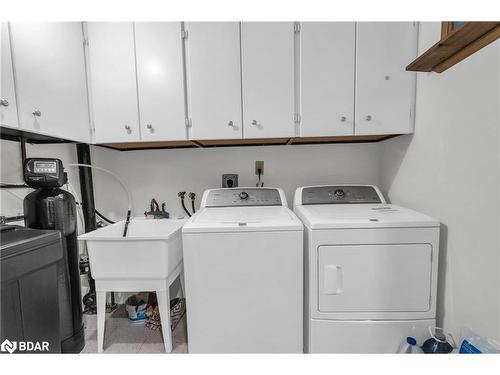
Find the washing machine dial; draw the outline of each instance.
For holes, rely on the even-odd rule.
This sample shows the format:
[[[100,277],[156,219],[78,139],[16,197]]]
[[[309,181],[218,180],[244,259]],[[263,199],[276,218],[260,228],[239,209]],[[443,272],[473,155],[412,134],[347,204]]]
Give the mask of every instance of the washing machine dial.
[[[239,193],[239,197],[241,200],[245,200],[249,198],[249,197],[248,193],[244,192],[240,192],[242,193]]]
[[[345,194],[344,190],[340,189],[338,189],[334,191],[334,193],[335,197],[340,198],[344,198]]]

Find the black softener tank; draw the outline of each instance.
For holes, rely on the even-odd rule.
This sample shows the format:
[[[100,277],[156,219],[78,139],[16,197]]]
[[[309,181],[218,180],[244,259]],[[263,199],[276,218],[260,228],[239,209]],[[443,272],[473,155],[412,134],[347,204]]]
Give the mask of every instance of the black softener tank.
[[[24,181],[31,187],[37,189],[25,197],[24,205],[25,224],[27,228],[60,230],[63,248],[63,261],[59,264],[58,275],[60,331],[61,337],[61,353],[79,353],[85,345],[82,313],[81,290],[79,270],[79,254],[77,240],[77,229],[76,204],[73,195],[61,188],[67,181],[67,176],[64,172],[63,165],[60,159],[30,158],[25,160],[24,169]]]

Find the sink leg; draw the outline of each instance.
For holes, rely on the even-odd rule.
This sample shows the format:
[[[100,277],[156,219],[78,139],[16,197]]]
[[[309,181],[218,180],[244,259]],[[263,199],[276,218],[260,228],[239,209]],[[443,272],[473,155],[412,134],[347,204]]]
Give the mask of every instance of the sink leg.
[[[172,333],[171,329],[170,306],[170,297],[169,288],[168,285],[166,291],[158,291],[156,292],[161,321],[161,325],[164,343],[166,353],[169,353],[172,351]]]
[[[105,327],[106,302],[106,291],[96,291],[97,299],[97,336],[98,340],[97,341],[97,345],[98,353],[103,353],[103,347]]]
[[[186,294],[185,285],[184,275],[184,271],[182,270],[179,275],[180,285],[181,283],[182,294],[185,299]]]

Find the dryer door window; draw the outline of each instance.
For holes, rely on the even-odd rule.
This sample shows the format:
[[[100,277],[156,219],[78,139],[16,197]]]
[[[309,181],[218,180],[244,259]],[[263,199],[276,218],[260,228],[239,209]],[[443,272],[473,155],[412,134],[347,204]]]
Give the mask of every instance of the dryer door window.
[[[320,312],[421,312],[430,310],[432,246],[428,244],[378,244],[374,245],[354,245],[320,246],[318,250],[318,297],[319,304],[318,308]]]

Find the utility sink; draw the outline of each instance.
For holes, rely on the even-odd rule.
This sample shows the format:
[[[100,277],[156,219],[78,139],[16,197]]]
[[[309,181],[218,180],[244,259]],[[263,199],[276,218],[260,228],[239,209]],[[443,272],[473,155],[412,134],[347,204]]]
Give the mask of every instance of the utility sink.
[[[172,338],[170,312],[170,287],[175,279],[179,278],[182,290],[184,293],[182,244],[181,229],[186,220],[134,218],[129,222],[127,236],[123,237],[125,221],[118,222],[100,229],[81,235],[77,239],[86,241],[89,257],[90,267],[95,283],[96,290],[97,324],[97,346],[98,352],[103,352],[104,348],[106,293],[110,291],[135,292],[142,291],[155,291],[162,322],[161,326],[166,352],[172,352]]]
[[[166,279],[182,262],[182,245],[181,228],[187,219],[158,219],[132,218],[129,224],[127,236],[123,237],[125,221],[121,221],[105,227],[79,236],[78,239],[86,241],[92,275],[94,279],[104,280],[109,279]]]

